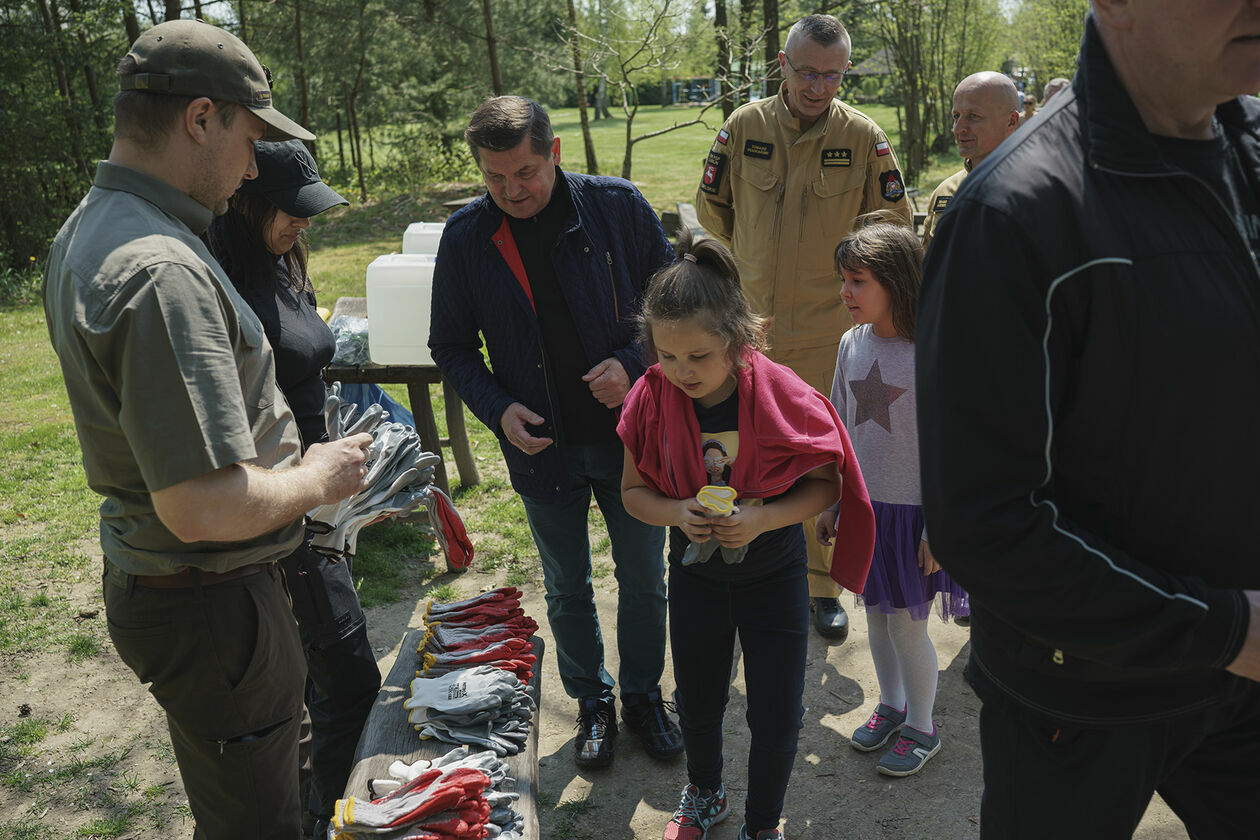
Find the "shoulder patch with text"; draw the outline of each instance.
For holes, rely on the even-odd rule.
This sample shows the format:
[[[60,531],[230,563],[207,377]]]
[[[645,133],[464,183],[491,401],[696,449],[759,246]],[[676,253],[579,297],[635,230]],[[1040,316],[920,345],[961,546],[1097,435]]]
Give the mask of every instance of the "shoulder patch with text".
[[[875,147],[876,155],[879,156],[885,156],[891,154],[891,149],[889,143],[885,140],[881,140],[876,143]]]
[[[850,167],[852,163],[852,150],[849,148],[833,148],[831,149],[823,149],[821,155],[821,166],[826,167]]]
[[[891,203],[898,202],[904,197],[905,191],[901,176],[898,170],[894,169],[881,173],[880,177],[881,193],[884,200]]]
[[[936,213],[940,213],[944,211],[950,203],[952,196],[948,195],[943,195],[937,197],[931,209],[931,212]]]
[[[774,144],[763,141],[753,140],[747,140],[744,145],[743,154],[744,156],[766,160],[771,160]]]
[[[720,185],[728,159],[726,155],[711,151],[706,158],[700,189],[706,193],[717,194],[719,190]]]

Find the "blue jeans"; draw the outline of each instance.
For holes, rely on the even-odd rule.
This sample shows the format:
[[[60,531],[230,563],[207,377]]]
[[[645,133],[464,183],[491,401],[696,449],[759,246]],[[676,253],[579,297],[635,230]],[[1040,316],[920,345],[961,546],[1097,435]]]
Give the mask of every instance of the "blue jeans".
[[[555,641],[558,669],[566,692],[570,697],[611,699],[614,682],[604,667],[603,641],[594,599],[587,517],[592,493],[607,523],[618,586],[617,640],[620,659],[619,681],[622,695],[647,693],[658,688],[664,665],[667,600],[663,551],[665,528],[646,525],[625,512],[620,495],[624,448],[619,444],[565,446],[563,453],[568,467],[569,488],[558,502],[521,497],[543,567],[548,619]]]
[[[801,562],[776,569],[765,577],[751,581],[726,582],[707,579],[676,563],[670,566],[669,591],[670,634],[680,723],[686,749],[688,780],[701,789],[715,790],[723,779],[723,720],[729,696],[736,633],[743,653],[747,698],[746,722],[751,736],[745,818],[749,836],[778,825],[795,756],[804,711],[802,704],[808,636],[809,595],[803,543],[799,545]]]

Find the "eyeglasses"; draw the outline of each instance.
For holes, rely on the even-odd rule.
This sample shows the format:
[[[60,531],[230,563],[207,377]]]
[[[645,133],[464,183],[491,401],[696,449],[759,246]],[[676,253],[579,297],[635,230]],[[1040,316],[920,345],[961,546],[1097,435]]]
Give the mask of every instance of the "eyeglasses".
[[[807,83],[812,84],[817,81],[822,81],[829,85],[836,84],[846,75],[848,69],[838,72],[828,72],[822,73],[810,70],[803,70],[797,67],[788,56],[784,52],[784,58],[791,69],[801,77]]]

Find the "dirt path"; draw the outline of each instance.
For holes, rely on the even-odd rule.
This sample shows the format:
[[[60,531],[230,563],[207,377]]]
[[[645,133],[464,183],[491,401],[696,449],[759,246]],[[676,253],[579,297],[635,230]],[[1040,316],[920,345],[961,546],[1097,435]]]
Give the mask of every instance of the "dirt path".
[[[966,629],[929,618],[941,670],[935,714],[944,748],[918,776],[892,780],[874,771],[880,753],[862,754],[849,747],[848,736],[865,721],[879,694],[866,642],[865,616],[844,596],[853,624],[849,640],[837,647],[811,632],[805,696],[805,724],[784,814],[784,834],[793,840],[874,840],[909,839],[962,840],[979,837],[979,798],[982,787],[977,727],[979,703],[962,677],[970,638]],[[546,620],[541,583],[526,587],[523,608],[539,622],[549,653],[545,661],[539,756],[539,787],[549,807],[540,807],[543,840],[659,840],[686,780],[684,761],[660,762],[646,756],[633,734],[626,733],[618,740],[615,763],[608,770],[582,771],[571,761],[576,704],[564,695],[555,667],[553,642]],[[731,816],[710,833],[710,840],[736,840],[746,788],[747,729],[744,724],[745,686],[741,667],[734,681],[726,719],[726,786],[732,805]],[[405,629],[419,623],[422,603],[416,611],[399,606],[372,611],[369,624],[374,646],[388,649],[382,656],[382,672],[392,662]],[[1187,834],[1165,805],[1156,799],[1135,836],[1141,840],[1182,840]],[[611,573],[597,583],[597,605],[605,630],[609,672],[616,674],[615,631],[616,583]],[[491,576],[468,574],[456,580],[467,596],[497,583]],[[673,692],[672,666],[667,662],[663,688],[667,697]]]
[[[808,709],[785,811],[784,833],[793,840],[845,838],[977,839],[981,780],[977,733],[978,704],[962,677],[969,635],[965,629],[930,618],[941,671],[936,717],[943,740],[943,749],[918,776],[893,781],[874,772],[878,754],[861,754],[848,747],[848,736],[868,715],[877,693],[861,612],[848,605],[854,628],[847,643],[832,647],[812,633],[805,699]],[[0,825],[43,826],[48,833],[22,833],[21,837],[103,836],[89,829],[109,817],[120,800],[139,810],[131,829],[111,835],[126,840],[188,840],[192,832],[162,713],[108,645],[100,655],[77,664],[58,653],[43,654],[35,661],[0,663],[0,710],[7,725],[17,723],[20,706],[30,706],[30,717],[67,722],[41,742],[39,756],[21,765],[17,772],[50,773],[95,756],[126,752],[112,773],[76,772],[53,797],[46,785],[33,793],[0,786]],[[557,675],[540,580],[523,586],[525,610],[539,621],[549,654],[544,660],[539,761],[541,832],[543,840],[658,840],[686,779],[683,760],[663,764],[648,757],[630,733],[619,739],[615,765],[604,771],[580,771],[571,760],[576,704],[564,695]],[[711,840],[735,840],[745,791],[747,739],[742,672],[736,674],[726,721],[727,787],[733,815],[710,834]],[[369,633],[383,672],[388,672],[406,629],[419,624],[425,602],[416,588],[395,605],[369,609]],[[1162,802],[1154,802],[1136,836],[1142,840],[1183,840],[1187,835]],[[604,622],[610,672],[616,674],[614,576],[599,577],[597,603]],[[471,572],[432,583],[453,582],[464,597],[500,584],[502,575]],[[73,594],[89,610],[100,606],[95,582],[83,580]],[[663,687],[668,697],[674,688],[668,663]]]

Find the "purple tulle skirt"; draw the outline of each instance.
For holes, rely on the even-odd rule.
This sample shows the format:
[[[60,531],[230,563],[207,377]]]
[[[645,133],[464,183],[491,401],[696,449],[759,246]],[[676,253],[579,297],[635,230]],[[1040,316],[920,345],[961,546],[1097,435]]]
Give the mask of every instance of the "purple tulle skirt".
[[[872,501],[876,533],[874,553],[864,592],[856,597],[868,610],[877,609],[887,615],[904,608],[916,620],[924,620],[931,610],[933,601],[937,602],[939,615],[945,620],[957,616],[970,614],[968,594],[943,569],[924,577],[918,564],[918,550],[923,530],[924,518],[921,506],[890,504]]]

